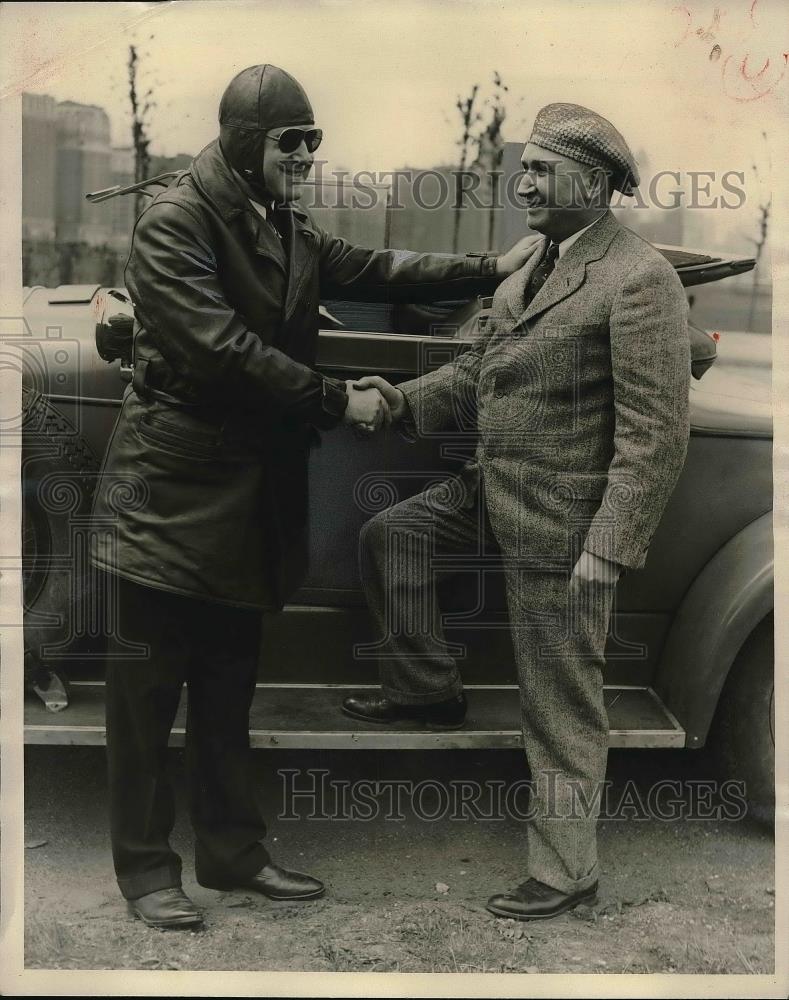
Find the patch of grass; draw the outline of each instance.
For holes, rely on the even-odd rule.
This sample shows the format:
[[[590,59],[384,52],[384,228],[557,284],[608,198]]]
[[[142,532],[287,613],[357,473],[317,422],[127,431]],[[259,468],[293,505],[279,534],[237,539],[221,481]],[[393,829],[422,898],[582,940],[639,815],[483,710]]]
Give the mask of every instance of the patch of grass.
[[[186,931],[163,931],[145,927],[142,923],[106,918],[85,918],[68,921],[48,913],[36,913],[28,916],[25,925],[25,966],[29,968],[54,969],[179,969],[185,956],[190,950],[193,934]]]
[[[771,972],[772,938],[763,932],[744,935],[738,927],[702,926],[685,911],[653,900],[592,922],[567,916],[536,924],[495,918],[460,901],[440,901],[363,907],[329,903],[319,911],[290,909],[261,906],[257,908],[209,907],[204,931],[158,931],[128,919],[121,905],[80,917],[44,910],[28,912],[25,938],[27,967],[59,969],[326,970],[344,972],[490,972],[497,973],[588,972],[756,974]]]
[[[331,940],[326,935],[317,943],[317,951],[319,955],[328,965],[331,970],[340,972],[351,971],[355,971],[355,962],[353,962],[349,949]]]
[[[57,968],[64,958],[75,950],[77,940],[70,926],[62,920],[50,916],[36,914],[27,920],[24,933],[25,966],[36,968]]]
[[[388,942],[374,943],[363,940],[349,942],[344,940],[333,940],[325,930],[320,936],[317,946],[317,954],[328,966],[332,971],[349,972],[361,971],[376,972],[396,972],[401,971],[400,959],[393,953],[397,949],[391,949]]]
[[[399,928],[400,939],[418,967],[415,971],[444,972],[496,972],[533,971],[534,956],[530,936],[514,921],[490,921],[486,917],[470,912],[464,915],[455,911],[423,908],[415,911],[401,922]]]
[[[731,962],[723,960],[719,955],[709,951],[706,945],[691,937],[685,944],[685,952],[683,965],[687,967],[687,971],[703,974],[714,975],[731,973],[734,969]],[[742,972],[742,968],[735,970]]]
[[[764,971],[738,948],[723,953],[715,947],[714,942],[701,940],[691,933],[689,937],[665,941],[660,945],[649,948],[655,962],[656,970],[688,974],[717,975],[742,974],[754,974]]]

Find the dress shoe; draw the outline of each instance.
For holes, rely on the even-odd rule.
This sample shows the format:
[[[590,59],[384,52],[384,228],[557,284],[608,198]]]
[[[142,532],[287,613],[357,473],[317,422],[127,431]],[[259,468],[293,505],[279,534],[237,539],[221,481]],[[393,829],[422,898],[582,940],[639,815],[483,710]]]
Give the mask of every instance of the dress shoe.
[[[273,900],[306,900],[315,899],[323,896],[325,889],[324,885],[318,880],[306,874],[285,869],[270,862],[248,882],[243,884],[242,888],[251,889],[259,892]]]
[[[379,693],[365,693],[345,698],[342,704],[343,713],[355,719],[382,724],[406,721],[420,722],[430,729],[458,729],[464,725],[467,709],[466,695],[462,692],[453,698],[429,704],[407,705],[396,703]]]
[[[202,922],[204,917],[181,888],[174,887],[158,890],[135,899],[127,901],[129,912],[149,926],[161,928],[191,926]]]
[[[486,909],[497,916],[519,920],[529,920],[548,919],[568,911],[581,903],[594,904],[598,887],[597,881],[588,888],[572,894],[563,893],[532,878],[523,883],[511,892],[494,895],[488,901]]]

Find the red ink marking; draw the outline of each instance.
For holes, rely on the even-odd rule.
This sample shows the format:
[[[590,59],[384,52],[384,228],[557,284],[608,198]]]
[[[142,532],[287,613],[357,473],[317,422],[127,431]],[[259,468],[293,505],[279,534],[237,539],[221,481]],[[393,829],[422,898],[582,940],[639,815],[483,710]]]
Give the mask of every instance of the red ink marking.
[[[789,58],[789,54],[784,54],[784,67],[778,76],[774,79],[767,78],[759,90],[755,84],[765,71],[770,60],[757,75],[749,76],[746,71],[747,62],[749,55],[745,57],[735,73],[729,72],[732,55],[726,56],[721,69],[725,95],[739,103],[749,103],[768,96],[783,80],[786,75]],[[746,85],[753,91],[750,95],[742,91]]]
[[[727,97],[740,103],[746,103],[758,100],[771,94],[784,79],[789,68],[789,51],[783,51],[783,68],[768,56],[760,70],[749,72],[750,51],[746,51],[744,55],[734,52],[727,52],[716,42],[708,52],[708,61],[721,63],[721,74],[723,90]],[[672,13],[684,15],[686,22],[684,34],[673,45],[678,48],[692,33],[702,42],[714,42],[721,29],[721,19],[730,12],[715,6],[707,26],[694,24],[694,15],[686,5],[682,4],[672,8]],[[751,0],[748,10],[752,30],[758,30],[756,19],[757,0]]]
[[[769,56],[766,60],[765,64],[759,72],[753,75],[747,75],[746,66],[750,55],[746,55],[743,60],[740,69],[740,73],[743,77],[745,79],[749,81],[757,79],[768,69],[770,62]]]
[[[712,19],[707,29],[701,28],[696,29],[696,33],[700,39],[705,41],[714,40],[716,36],[716,32],[720,31],[720,21],[722,14],[726,13],[725,11],[721,12],[717,6],[714,10]]]

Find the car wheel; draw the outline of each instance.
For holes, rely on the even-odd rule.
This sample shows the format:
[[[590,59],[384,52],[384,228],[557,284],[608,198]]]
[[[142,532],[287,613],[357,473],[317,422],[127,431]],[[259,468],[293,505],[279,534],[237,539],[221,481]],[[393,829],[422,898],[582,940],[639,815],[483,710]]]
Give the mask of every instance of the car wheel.
[[[760,823],[773,825],[775,812],[775,735],[773,614],[769,614],[745,641],[733,664],[721,695],[713,727],[711,742],[723,777],[744,782],[749,814]]]
[[[26,689],[36,692],[49,710],[58,711],[68,705],[69,693],[68,677],[63,665],[47,655],[47,647],[63,644],[64,650],[74,637],[72,609],[77,595],[86,593],[88,572],[84,559],[73,558],[72,525],[75,517],[85,516],[89,512],[98,464],[96,457],[80,436],[76,428],[42,394],[23,386],[22,399],[23,435],[22,487],[22,562],[24,618],[24,676]]]

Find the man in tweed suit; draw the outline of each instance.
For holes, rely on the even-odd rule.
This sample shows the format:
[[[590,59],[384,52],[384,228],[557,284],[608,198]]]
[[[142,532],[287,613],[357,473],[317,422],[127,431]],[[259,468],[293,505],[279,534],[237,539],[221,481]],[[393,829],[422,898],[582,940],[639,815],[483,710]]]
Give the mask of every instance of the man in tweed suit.
[[[577,105],[553,104],[540,111],[523,154],[524,177],[517,192],[526,203],[529,227],[542,234],[526,264],[497,288],[489,320],[473,349],[436,371],[394,387],[377,376],[361,380],[384,392],[394,418],[412,421],[420,433],[459,425],[480,434],[475,458],[455,480],[404,501],[365,524],[361,540],[362,575],[372,614],[382,636],[381,693],[355,695],[342,703],[345,713],[374,723],[416,718],[431,728],[462,726],[467,708],[457,667],[444,640],[430,563],[432,555],[501,552],[520,687],[523,736],[533,787],[527,837],[526,879],[515,890],[492,896],[487,908],[497,916],[544,920],[594,898],[597,888],[596,822],[607,760],[608,724],[603,698],[604,645],[619,573],[640,568],[684,461],[687,446],[690,362],[686,300],[676,272],[652,246],[617,222],[608,208],[613,189],[630,195],[640,179],[626,141],[606,119]]]

